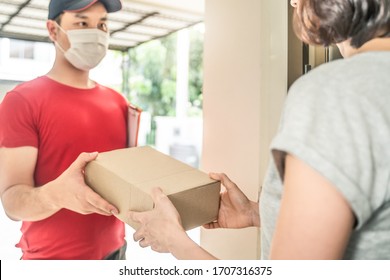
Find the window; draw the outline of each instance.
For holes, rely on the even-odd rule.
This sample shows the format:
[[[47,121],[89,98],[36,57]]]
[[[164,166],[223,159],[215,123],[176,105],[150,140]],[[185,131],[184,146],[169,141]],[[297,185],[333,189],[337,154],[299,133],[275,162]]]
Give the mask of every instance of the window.
[[[10,58],[27,59],[34,59],[34,51],[35,43],[33,42],[17,40],[11,40],[10,43]]]

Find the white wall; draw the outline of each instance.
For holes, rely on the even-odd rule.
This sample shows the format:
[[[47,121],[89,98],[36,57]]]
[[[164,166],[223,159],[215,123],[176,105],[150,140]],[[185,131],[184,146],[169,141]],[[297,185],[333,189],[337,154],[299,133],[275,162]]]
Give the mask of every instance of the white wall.
[[[33,44],[34,52],[34,59],[30,59],[14,58],[10,57],[11,40],[7,38],[0,38],[0,77],[2,80],[15,81],[27,81],[35,78],[38,76],[46,74],[50,69],[54,60],[55,53],[54,48],[52,44],[35,42],[30,44]]]
[[[15,86],[19,84],[21,82],[16,81],[12,81],[0,80],[0,103],[1,103],[4,97],[8,91],[12,90]]]
[[[204,137],[202,161],[202,169],[207,171],[224,172],[241,187],[251,200],[257,201],[269,157],[269,144],[276,130],[282,105],[287,91],[287,31],[288,1],[230,0],[206,0],[205,11],[205,24],[206,28],[205,39],[204,67]],[[218,257],[224,259],[260,259],[260,229],[251,228],[242,230],[201,230],[201,245]]]

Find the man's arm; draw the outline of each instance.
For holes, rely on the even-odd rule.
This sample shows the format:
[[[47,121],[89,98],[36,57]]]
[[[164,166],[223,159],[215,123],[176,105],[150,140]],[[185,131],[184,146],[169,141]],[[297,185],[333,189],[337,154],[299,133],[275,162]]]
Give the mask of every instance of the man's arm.
[[[61,175],[56,179],[40,187],[34,187],[34,172],[38,154],[38,150],[33,147],[22,147],[18,148],[0,148],[0,194],[4,209],[9,218],[13,220],[34,221],[42,220],[52,215],[61,209],[65,208],[83,214],[97,213],[104,215],[111,215],[118,212],[116,208],[103,199],[85,184],[84,179],[83,170],[86,164],[96,158],[97,153],[90,154],[86,153],[82,153],[70,167]]]

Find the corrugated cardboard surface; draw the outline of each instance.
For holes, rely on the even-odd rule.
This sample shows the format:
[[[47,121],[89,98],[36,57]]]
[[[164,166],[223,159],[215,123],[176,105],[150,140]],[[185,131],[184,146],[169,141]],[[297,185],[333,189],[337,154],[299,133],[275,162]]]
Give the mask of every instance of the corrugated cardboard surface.
[[[220,182],[210,179],[207,174],[160,152],[147,146],[116,150],[99,154],[97,159],[87,165],[85,172],[87,184],[105,199],[117,207],[120,212],[117,217],[136,229],[138,225],[127,220],[127,210],[143,211],[153,209],[153,202],[150,195],[151,190],[155,187],[160,187],[173,203],[181,216],[183,227],[187,230],[194,228],[215,220],[218,214],[219,202]]]

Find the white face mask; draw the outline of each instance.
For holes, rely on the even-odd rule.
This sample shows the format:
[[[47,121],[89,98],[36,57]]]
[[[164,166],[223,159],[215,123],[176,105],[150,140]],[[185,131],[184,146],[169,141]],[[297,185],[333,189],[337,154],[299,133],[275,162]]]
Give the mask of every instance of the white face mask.
[[[55,43],[64,54],[65,58],[75,67],[79,69],[84,71],[88,71],[97,66],[100,62],[105,56],[108,48],[109,42],[109,34],[105,32],[98,29],[78,29],[65,31],[62,27],[58,25],[61,30],[67,35],[70,43],[70,47],[66,52],[56,41]]]

